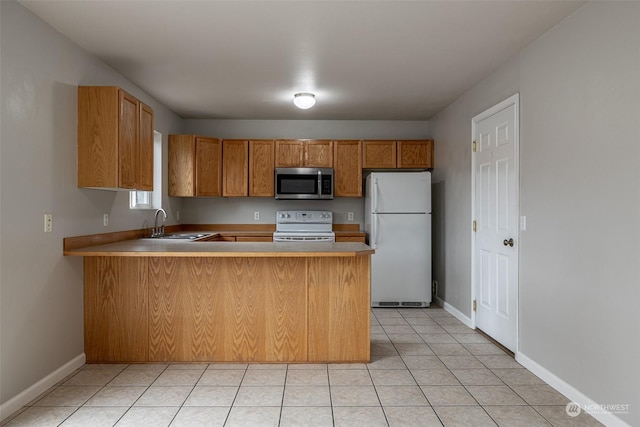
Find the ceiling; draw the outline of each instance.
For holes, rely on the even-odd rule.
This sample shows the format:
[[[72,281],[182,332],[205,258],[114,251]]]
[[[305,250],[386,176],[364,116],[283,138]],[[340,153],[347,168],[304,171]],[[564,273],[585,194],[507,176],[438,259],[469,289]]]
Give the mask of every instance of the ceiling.
[[[93,1],[23,0],[22,4],[87,51],[100,58],[163,104],[184,118],[239,119],[385,120],[427,120],[503,63],[579,7],[583,1],[318,1]],[[309,110],[299,110],[292,105],[293,93],[307,91],[316,93],[317,105]]]

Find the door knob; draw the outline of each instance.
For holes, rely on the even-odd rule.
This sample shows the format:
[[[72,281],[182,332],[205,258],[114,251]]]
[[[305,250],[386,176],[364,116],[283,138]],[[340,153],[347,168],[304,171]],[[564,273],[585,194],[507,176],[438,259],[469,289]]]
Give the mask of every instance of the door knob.
[[[512,247],[514,246],[514,242],[513,238],[508,239],[510,240],[506,240],[506,238],[503,242],[504,246],[508,246]]]

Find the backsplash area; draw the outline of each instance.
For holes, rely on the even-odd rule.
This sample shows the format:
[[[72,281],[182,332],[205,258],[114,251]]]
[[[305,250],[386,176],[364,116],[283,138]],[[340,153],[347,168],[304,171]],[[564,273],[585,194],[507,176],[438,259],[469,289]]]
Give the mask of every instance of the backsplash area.
[[[325,210],[332,211],[334,215],[333,223],[338,224],[358,223],[362,231],[364,227],[364,198],[338,198],[331,200],[275,200],[274,198],[245,197],[241,198],[184,198],[180,213],[180,223],[188,224],[274,224],[277,210]],[[354,221],[348,221],[348,212],[354,212]],[[254,219],[254,212],[259,212],[259,220]]]

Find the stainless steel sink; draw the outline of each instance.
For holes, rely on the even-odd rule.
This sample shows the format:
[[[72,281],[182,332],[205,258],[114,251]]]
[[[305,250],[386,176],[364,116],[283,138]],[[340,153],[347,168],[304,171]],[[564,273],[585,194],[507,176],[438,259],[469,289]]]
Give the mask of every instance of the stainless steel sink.
[[[159,239],[182,240],[194,240],[210,236],[213,233],[173,233],[167,234],[161,236],[153,237],[146,237],[142,239],[152,239],[154,240]]]

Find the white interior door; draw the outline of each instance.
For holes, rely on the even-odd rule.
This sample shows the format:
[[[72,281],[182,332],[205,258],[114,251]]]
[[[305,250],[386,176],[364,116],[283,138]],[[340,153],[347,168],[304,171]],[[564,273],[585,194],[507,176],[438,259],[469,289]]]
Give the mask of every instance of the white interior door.
[[[474,159],[474,218],[476,222],[474,237],[474,273],[475,325],[480,329],[512,351],[517,351],[518,236],[519,219],[518,204],[518,94],[473,119],[475,148]]]

